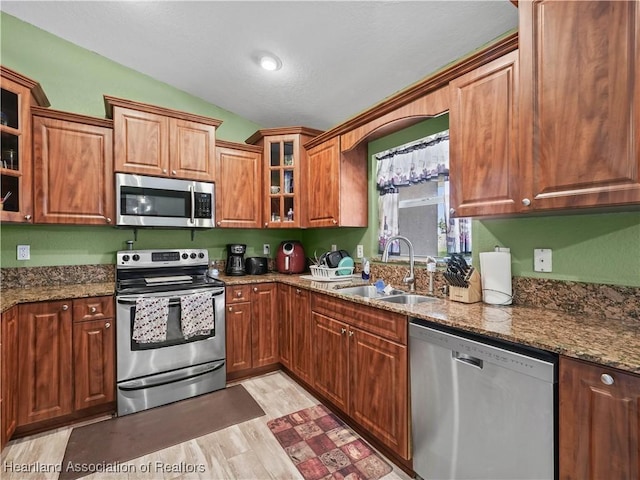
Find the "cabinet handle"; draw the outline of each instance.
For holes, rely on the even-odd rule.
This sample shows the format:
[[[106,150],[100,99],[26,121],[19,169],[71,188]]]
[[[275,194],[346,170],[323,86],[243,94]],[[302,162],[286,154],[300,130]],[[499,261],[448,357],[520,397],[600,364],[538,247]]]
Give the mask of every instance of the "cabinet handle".
[[[25,220],[29,221],[31,219],[31,215],[27,214],[29,215],[26,215],[24,216]]]
[[[233,307],[229,306],[228,309],[229,312],[232,312],[233,311]]]
[[[221,226],[221,221],[217,221],[219,222],[216,222],[217,226]]]
[[[167,169],[163,169],[162,172],[163,174],[167,174],[168,170]]]
[[[336,219],[332,219],[332,222],[334,225],[338,223]]]
[[[109,217],[108,217],[104,220],[106,220],[106,223],[111,223],[112,221],[113,220]]]
[[[613,385],[614,383],[614,379],[611,375],[607,374],[602,374],[600,378],[601,378],[602,383],[606,385]]]
[[[242,293],[241,291],[237,291],[236,293],[236,297],[240,298],[241,296],[242,298]]]
[[[254,286],[253,291],[257,293],[258,292],[258,288],[256,286],[255,288]]]
[[[106,322],[105,324],[105,328],[107,329],[110,328],[111,325],[110,322]]]
[[[346,332],[346,328],[341,328],[341,333],[343,336]]]
[[[69,307],[67,304],[65,304],[62,306],[62,310],[64,311],[67,311]]]
[[[172,175],[177,175],[177,174],[176,170],[172,170]]]
[[[527,198],[523,198],[522,200],[522,204],[525,206],[530,206],[531,204],[531,200]]]
[[[350,330],[349,333],[349,337],[353,337],[354,333],[354,331]]]
[[[449,215],[454,215],[456,211],[455,210],[454,208],[450,208],[449,213],[451,214]]]
[[[90,313],[95,313],[97,312],[97,308],[95,307],[91,307],[90,309]]]
[[[296,289],[296,294],[300,294],[301,292],[301,290],[297,288]]]
[[[268,226],[268,222],[265,222],[264,225],[265,228],[269,227]]]

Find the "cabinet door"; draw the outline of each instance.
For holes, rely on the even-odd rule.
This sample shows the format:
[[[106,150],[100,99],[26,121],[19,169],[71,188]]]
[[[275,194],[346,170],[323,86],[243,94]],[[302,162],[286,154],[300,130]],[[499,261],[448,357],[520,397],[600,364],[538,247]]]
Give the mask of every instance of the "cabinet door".
[[[251,323],[251,305],[248,301],[243,303],[228,304],[225,318],[226,342],[226,369],[227,373],[248,369],[252,367],[252,357],[251,338],[252,334]]]
[[[297,288],[292,288],[291,299],[292,363],[292,371],[304,381],[311,384],[313,377],[312,348],[311,340],[312,336],[311,325],[310,294],[308,290]]]
[[[32,188],[32,152],[30,103],[31,95],[30,89],[6,77],[4,68],[0,77],[1,87],[1,105],[2,111],[7,117],[7,125],[0,125],[0,142],[2,146],[0,169],[0,174],[1,183],[0,194],[3,198],[11,191],[11,195],[3,205],[0,214],[2,222],[14,222],[29,223],[33,221]]]
[[[178,178],[193,180],[200,180],[210,182],[214,182],[215,158],[215,127],[191,121],[173,118],[169,118],[170,140],[170,176]]]
[[[75,389],[74,409],[78,410],[114,401],[115,397],[115,338],[112,318],[96,320],[75,322],[73,326],[74,383]]]
[[[454,215],[460,217],[512,213],[520,209],[518,163],[518,52],[514,51],[450,82],[451,103],[450,114],[450,139],[451,205]]]
[[[261,167],[262,157],[260,153],[246,151],[223,147],[216,147],[216,225],[221,227],[238,228],[260,228],[262,217],[261,203],[262,199],[262,188]]]
[[[344,411],[348,413],[349,386],[348,363],[349,345],[347,338],[348,328],[346,324],[316,312],[312,312],[313,356],[313,384],[316,390],[332,401],[335,405]],[[376,377],[370,377],[372,381]]]
[[[251,296],[252,302],[251,342],[252,346],[252,364],[254,368],[262,366],[274,364],[278,362],[278,329],[276,284],[261,284],[253,287]]]
[[[265,193],[264,226],[271,228],[296,228],[301,226],[300,218],[302,205],[300,196],[302,191],[300,168],[304,161],[300,145],[301,135],[274,135],[265,137],[263,154],[265,186]]]
[[[389,341],[358,329],[350,328],[349,336],[350,415],[369,432],[405,459],[409,458],[408,375],[408,366],[407,347]]]
[[[318,227],[337,226],[340,218],[339,203],[340,181],[340,160],[339,137],[335,137],[307,151],[308,158],[305,168],[305,210],[306,214],[305,227]]]
[[[18,338],[17,307],[13,307],[2,314],[1,323],[1,352],[0,350],[2,368],[1,373],[2,377],[1,382],[2,402],[1,442],[0,450],[11,437],[17,425],[18,409]]]
[[[18,425],[24,425],[72,413],[73,408],[72,387],[73,378],[72,371],[72,309],[69,301],[58,301],[19,305],[19,388]]]
[[[523,194],[535,209],[556,209],[640,203],[640,75],[638,59],[640,55],[640,3],[636,1],[545,1],[520,1],[519,6],[519,42],[521,68],[522,120],[521,131],[523,172],[526,190]]]
[[[279,353],[280,363],[287,368],[292,369],[292,303],[293,287],[282,284],[278,284],[278,294],[279,315],[278,319],[279,331]]]
[[[114,171],[120,172],[136,173],[146,175],[169,176],[169,118],[161,115],[120,107],[113,107],[114,131]]]
[[[561,357],[559,368],[559,444],[560,479],[595,480],[607,478],[626,479],[640,479],[640,377],[612,369],[575,360]]]
[[[34,216],[36,223],[77,224],[111,224],[114,214],[113,158],[112,153],[112,130],[108,128],[56,119],[34,116],[34,197],[35,201]]]

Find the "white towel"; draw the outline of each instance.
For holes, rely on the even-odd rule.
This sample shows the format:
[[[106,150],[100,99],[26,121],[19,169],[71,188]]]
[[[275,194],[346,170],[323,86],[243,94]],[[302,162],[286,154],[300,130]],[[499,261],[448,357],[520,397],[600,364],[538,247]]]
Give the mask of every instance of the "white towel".
[[[136,308],[132,338],[139,343],[154,343],[166,341],[168,315],[169,311],[169,298],[140,298],[136,300]]]
[[[200,293],[181,297],[181,320],[182,332],[185,339],[198,335],[208,335],[214,328],[214,314],[211,293]]]

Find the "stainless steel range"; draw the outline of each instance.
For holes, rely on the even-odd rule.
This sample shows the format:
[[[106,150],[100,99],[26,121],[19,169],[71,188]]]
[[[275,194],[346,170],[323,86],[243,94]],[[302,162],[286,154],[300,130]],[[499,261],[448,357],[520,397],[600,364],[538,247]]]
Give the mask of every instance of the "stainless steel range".
[[[223,281],[207,277],[208,253],[205,249],[126,250],[118,252],[116,269],[117,329],[117,393],[118,415],[124,415],[225,388],[226,382],[225,353],[225,289]]]

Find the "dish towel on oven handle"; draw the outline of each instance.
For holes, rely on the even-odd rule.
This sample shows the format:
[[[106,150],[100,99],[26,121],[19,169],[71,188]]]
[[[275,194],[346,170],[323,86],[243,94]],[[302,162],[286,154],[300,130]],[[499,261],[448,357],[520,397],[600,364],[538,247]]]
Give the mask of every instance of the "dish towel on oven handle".
[[[180,297],[181,305],[181,323],[183,336],[187,339],[194,336],[201,335],[208,335],[215,327],[214,313],[211,293],[199,293]]]
[[[169,298],[138,298],[136,301],[136,308],[134,320],[132,339],[140,343],[153,343],[162,342],[166,340],[169,309]]]

